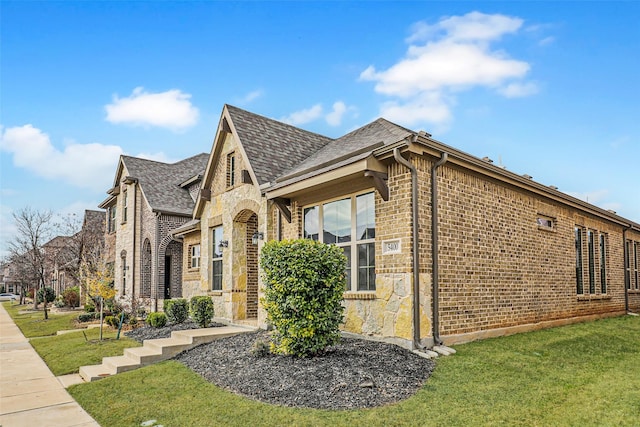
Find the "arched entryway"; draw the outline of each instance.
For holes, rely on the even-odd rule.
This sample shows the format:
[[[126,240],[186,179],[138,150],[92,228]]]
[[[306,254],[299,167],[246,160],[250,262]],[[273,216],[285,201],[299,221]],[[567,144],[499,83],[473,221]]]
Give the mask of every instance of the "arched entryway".
[[[253,211],[245,208],[234,218],[233,232],[233,315],[236,320],[250,320],[257,319],[258,315],[258,245],[254,236],[258,231],[258,215]]]

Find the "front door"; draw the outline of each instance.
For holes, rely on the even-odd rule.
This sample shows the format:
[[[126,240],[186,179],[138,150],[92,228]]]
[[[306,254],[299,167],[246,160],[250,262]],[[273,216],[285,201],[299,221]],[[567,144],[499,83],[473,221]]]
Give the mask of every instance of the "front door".
[[[171,297],[171,256],[165,256],[165,260],[164,281],[164,299],[170,299]]]

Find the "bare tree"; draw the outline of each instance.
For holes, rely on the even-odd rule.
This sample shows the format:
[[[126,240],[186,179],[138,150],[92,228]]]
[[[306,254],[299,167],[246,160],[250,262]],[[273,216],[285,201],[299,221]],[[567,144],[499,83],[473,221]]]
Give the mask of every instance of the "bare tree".
[[[52,212],[48,210],[44,211],[39,211],[27,206],[18,211],[12,213],[17,228],[17,232],[13,240],[9,242],[9,250],[12,260],[16,261],[22,270],[21,278],[27,282],[27,286],[31,286],[35,288],[34,293],[45,286],[45,272],[47,260],[45,251],[43,245],[51,239],[53,226],[52,221]],[[34,309],[38,304],[37,299],[34,294]]]

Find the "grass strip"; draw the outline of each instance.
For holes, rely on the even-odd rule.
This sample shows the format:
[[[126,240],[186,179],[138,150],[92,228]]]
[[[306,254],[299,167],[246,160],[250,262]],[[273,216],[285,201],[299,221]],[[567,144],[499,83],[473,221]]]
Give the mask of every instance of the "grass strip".
[[[5,302],[4,307],[12,318],[25,337],[29,338],[54,335],[59,331],[73,329],[76,327],[75,322],[79,312],[60,313],[48,313],[48,319],[44,320],[44,312],[41,310],[33,310],[32,304],[24,305],[12,304]]]
[[[151,418],[164,425],[234,426],[258,425],[263,426],[396,426],[445,425],[449,426],[488,425],[530,426],[535,425],[574,426],[637,426],[640,401],[640,317],[624,316],[477,342],[456,346],[457,355],[440,358],[434,374],[416,395],[398,404],[366,410],[338,411],[287,408],[260,403],[218,388],[176,361],[167,361],[91,383],[72,386],[68,391],[103,427],[118,426],[137,426]]]
[[[119,340],[115,339],[117,331],[112,331],[105,327],[102,341],[99,340],[99,329],[97,328],[48,337],[34,338],[30,340],[31,344],[56,376],[74,373],[78,372],[80,366],[100,364],[103,357],[122,355],[125,348],[141,346],[138,342],[121,336]]]

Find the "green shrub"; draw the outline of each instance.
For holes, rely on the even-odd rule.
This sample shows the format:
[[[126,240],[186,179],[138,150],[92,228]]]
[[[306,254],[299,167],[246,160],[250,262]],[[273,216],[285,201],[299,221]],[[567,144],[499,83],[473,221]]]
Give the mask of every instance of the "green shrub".
[[[206,329],[214,316],[214,309],[213,302],[211,298],[207,296],[195,296],[191,298],[190,309],[192,319],[201,327]]]
[[[151,312],[147,317],[146,322],[151,326],[155,328],[159,328],[165,326],[167,322],[167,317],[164,313],[160,312]]]
[[[78,307],[80,299],[79,296],[79,289],[77,286],[75,287],[68,288],[63,291],[62,296],[64,303],[67,307]]]
[[[62,295],[58,295],[53,302],[54,306],[58,308],[62,308],[66,306],[65,305]]]
[[[84,308],[85,312],[89,313],[93,313],[96,311],[96,307],[95,303],[92,299],[88,298],[87,297],[87,301],[85,303]]]
[[[164,311],[168,318],[169,322],[176,324],[180,324],[187,320],[189,312],[188,301],[185,299],[173,299],[169,300],[164,300]]]
[[[107,316],[104,318],[104,322],[108,325],[114,328],[117,328],[119,324],[119,317],[115,316]]]
[[[268,320],[275,328],[271,349],[275,354],[285,354],[301,357],[317,354],[328,346],[337,343],[340,337],[339,326],[343,318],[343,294],[345,287],[345,269],[346,259],[342,248],[306,239],[282,241],[270,241],[264,245],[261,255],[260,264],[264,273],[265,288],[262,303],[267,313]]]
[[[54,301],[56,297],[54,289],[50,287],[43,287],[45,288],[40,288],[37,292],[37,299],[39,303],[42,303],[46,301],[46,303],[50,303]]]
[[[95,313],[93,312],[89,312],[91,313],[82,313],[78,315],[78,321],[82,323],[92,321],[96,319]]]

